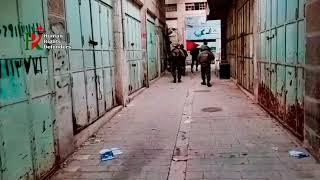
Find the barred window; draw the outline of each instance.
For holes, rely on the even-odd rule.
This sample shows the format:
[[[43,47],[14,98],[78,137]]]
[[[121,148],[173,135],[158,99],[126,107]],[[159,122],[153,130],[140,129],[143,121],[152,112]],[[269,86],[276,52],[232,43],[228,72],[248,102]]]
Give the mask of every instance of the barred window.
[[[173,12],[177,11],[177,4],[167,4],[166,7],[166,12]]]
[[[207,7],[207,3],[205,2],[199,2],[197,3],[186,3],[185,5],[186,11],[201,10],[205,10]]]

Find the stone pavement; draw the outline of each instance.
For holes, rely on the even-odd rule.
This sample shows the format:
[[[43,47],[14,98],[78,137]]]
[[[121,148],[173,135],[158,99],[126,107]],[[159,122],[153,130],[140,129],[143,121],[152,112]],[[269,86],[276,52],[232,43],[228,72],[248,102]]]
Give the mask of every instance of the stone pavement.
[[[178,180],[182,179],[193,180],[240,179],[268,179],[273,180],[320,179],[320,167],[312,157],[297,159],[288,156],[288,151],[299,146],[298,142],[272,118],[243,94],[231,81],[214,80],[214,86],[210,88],[200,85],[199,74],[184,77],[182,84],[171,84],[171,76],[167,75],[156,82],[139,96],[103,127],[99,131],[94,137],[90,139],[72,155],[55,175],[50,179],[55,180],[81,179],[90,180],[132,179],[137,180]],[[103,162],[99,161],[99,151],[104,148],[112,148],[117,147],[122,149],[124,153],[112,161]]]

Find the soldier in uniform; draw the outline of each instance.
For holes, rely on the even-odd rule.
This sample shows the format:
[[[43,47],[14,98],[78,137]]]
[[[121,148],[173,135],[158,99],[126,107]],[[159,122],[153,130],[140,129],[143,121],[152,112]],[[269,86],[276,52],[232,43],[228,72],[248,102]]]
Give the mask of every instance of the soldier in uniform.
[[[171,53],[171,72],[173,76],[174,80],[173,82],[176,83],[178,77],[178,82],[181,82],[181,78],[183,69],[184,57],[184,52],[179,48],[179,44],[176,44],[172,50]],[[178,71],[178,75],[177,73]]]
[[[197,59],[199,54],[199,50],[198,47],[193,47],[193,49],[191,51],[192,59],[191,70],[192,74],[194,72],[193,69],[194,65],[196,65],[196,71],[198,71],[198,59]]]
[[[188,56],[187,50],[184,49],[184,45],[182,44],[181,43],[180,48],[183,52],[184,56],[184,63],[182,67],[182,75],[185,76],[186,74],[186,60]]]
[[[207,85],[208,87],[212,87],[211,80],[211,62],[215,60],[215,56],[214,55],[210,50],[210,49],[207,45],[203,45],[202,47],[201,45],[201,52],[198,57],[198,62],[200,63],[201,67],[201,71],[202,83],[200,84],[204,85]]]

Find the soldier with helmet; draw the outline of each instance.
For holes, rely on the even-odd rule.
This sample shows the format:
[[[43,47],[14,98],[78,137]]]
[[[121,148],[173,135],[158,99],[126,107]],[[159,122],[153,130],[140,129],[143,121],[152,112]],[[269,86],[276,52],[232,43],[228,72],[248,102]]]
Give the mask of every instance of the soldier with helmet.
[[[170,57],[171,61],[171,72],[173,76],[174,80],[173,82],[176,83],[177,81],[177,77],[179,83],[181,82],[181,78],[184,64],[184,52],[180,49],[180,45],[178,44],[174,44],[173,46],[173,50],[172,48]]]
[[[202,83],[200,84],[204,85],[207,85],[208,87],[212,87],[211,80],[211,62],[215,60],[215,56],[214,55],[210,50],[210,48],[206,45],[204,45],[200,47],[201,51],[201,52],[198,57],[198,62],[200,63],[201,67],[201,71]]]

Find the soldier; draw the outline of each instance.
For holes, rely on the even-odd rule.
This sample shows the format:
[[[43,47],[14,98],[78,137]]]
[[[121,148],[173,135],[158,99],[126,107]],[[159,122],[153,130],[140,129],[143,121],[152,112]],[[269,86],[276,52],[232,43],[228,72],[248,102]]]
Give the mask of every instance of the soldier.
[[[191,70],[192,74],[194,72],[193,69],[194,65],[196,65],[196,71],[198,71],[198,64],[199,66],[198,62],[198,58],[197,60],[199,54],[199,50],[197,46],[194,46],[191,51],[192,59]]]
[[[211,79],[211,62],[215,60],[215,56],[214,55],[210,50],[210,49],[207,45],[203,45],[202,47],[201,45],[201,52],[198,57],[198,62],[200,63],[201,67],[201,71],[202,81],[204,81],[200,84],[205,85],[209,86],[207,87],[212,87],[212,84],[210,83]]]
[[[187,52],[184,48],[184,45],[182,44],[181,43],[180,48],[183,52],[184,56],[184,63],[181,65],[183,65],[182,68],[182,75],[185,76],[186,72],[186,58],[188,57],[188,53]]]
[[[182,50],[180,49],[179,48],[179,44],[176,44],[172,50],[171,53],[171,72],[173,76],[174,80],[173,82],[176,83],[177,77],[178,76],[178,82],[181,82],[182,71],[184,60],[184,54]],[[176,71],[178,71],[178,75],[177,75]]]

